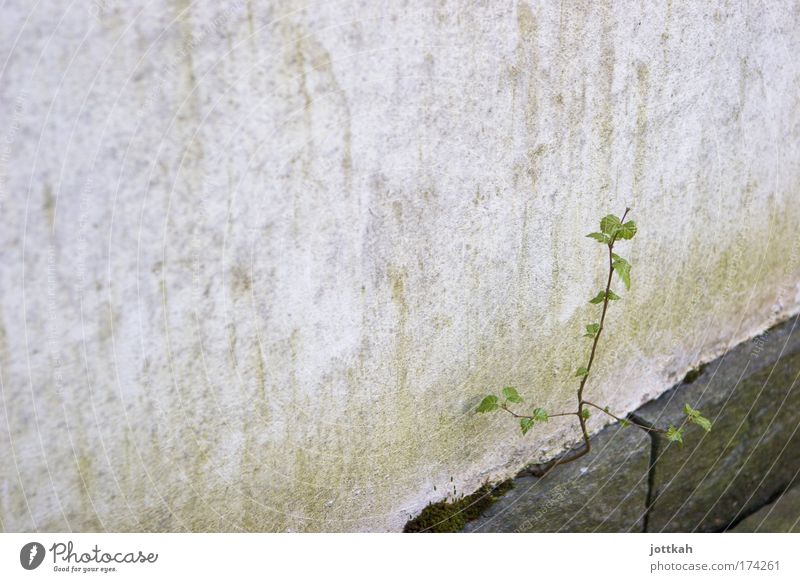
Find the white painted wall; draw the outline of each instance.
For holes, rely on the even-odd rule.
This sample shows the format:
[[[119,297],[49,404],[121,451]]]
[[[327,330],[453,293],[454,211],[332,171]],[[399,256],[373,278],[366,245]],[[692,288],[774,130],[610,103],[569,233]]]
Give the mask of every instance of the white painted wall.
[[[614,308],[588,394],[624,413],[666,389],[691,367],[798,309],[800,192],[800,5],[793,2],[355,2],[50,2],[6,4],[0,24],[0,381],[0,519],[5,530],[397,530],[430,501],[515,472],[526,462],[550,457],[577,438],[576,426],[562,418],[523,437],[508,419],[470,414],[482,394],[509,384],[551,411],[572,404],[574,368],[588,349],[579,332],[597,310],[587,303],[603,279],[602,247],[585,238],[601,215],[631,206],[641,233],[622,249],[634,265],[632,290]]]

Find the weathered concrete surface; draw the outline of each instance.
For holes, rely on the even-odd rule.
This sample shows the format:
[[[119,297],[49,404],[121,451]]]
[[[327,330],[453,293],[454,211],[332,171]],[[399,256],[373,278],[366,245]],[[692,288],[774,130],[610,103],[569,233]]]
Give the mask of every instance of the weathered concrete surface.
[[[706,368],[692,384],[679,386],[637,411],[637,415],[658,426],[679,425],[683,420],[682,408],[686,402],[699,409],[714,422],[713,430],[707,435],[697,426],[687,428],[685,447],[662,446],[655,465],[654,503],[649,512],[648,531],[718,531],[762,506],[797,479],[800,474],[800,346],[800,325],[796,316],[753,341],[740,345]]]
[[[632,205],[641,233],[624,251],[633,264],[634,287],[613,310],[589,393],[618,411],[631,410],[674,384],[687,370],[798,309],[800,153],[798,149],[800,13],[793,4],[440,2],[181,2],[143,9],[133,2],[7,2],[0,20],[0,388],[0,521],[7,530],[400,530],[407,519],[450,488],[471,492],[486,480],[512,476],[524,463],[550,457],[578,438],[572,422],[554,422],[522,439],[512,422],[469,414],[480,395],[497,386],[517,385],[527,399],[554,411],[572,400],[571,371],[586,353],[578,332],[595,312],[585,302],[598,289],[603,267],[600,247],[583,237],[602,215]]]
[[[800,487],[794,487],[781,496],[774,502],[751,514],[730,531],[737,533],[756,533],[760,532],[779,533],[800,533]]]
[[[642,531],[647,497],[651,442],[645,432],[632,426],[625,429],[616,424],[605,428],[593,437],[593,450],[577,462],[556,467],[542,478],[524,476],[513,480],[514,488],[490,506],[481,518],[467,523],[466,532],[607,532]]]

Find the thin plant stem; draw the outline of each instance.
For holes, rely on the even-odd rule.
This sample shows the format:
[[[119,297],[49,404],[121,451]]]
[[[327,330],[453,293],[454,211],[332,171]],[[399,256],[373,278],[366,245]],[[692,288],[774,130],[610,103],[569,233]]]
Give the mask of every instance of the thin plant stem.
[[[584,411],[587,403],[583,398],[584,390],[596,356],[598,343],[603,331],[609,302],[609,294],[613,277],[613,250],[617,235],[615,233],[607,244],[608,250],[608,272],[600,321],[599,328],[594,336],[588,362],[586,366],[586,373],[582,376],[577,393],[577,410],[575,414],[578,416],[584,446],[570,455],[564,456],[538,466],[542,473],[546,473],[556,466],[574,461],[591,452],[591,442],[587,424],[587,415]],[[626,208],[620,222],[624,223],[626,217],[631,208]]]
[[[587,335],[592,338],[591,348],[586,366],[578,369],[576,375],[581,377],[576,393],[576,410],[546,415],[539,409],[534,410],[534,415],[519,414],[510,409],[507,402],[520,403],[522,400],[513,388],[504,389],[504,395],[508,389],[506,402],[499,404],[495,395],[489,395],[482,401],[477,411],[482,413],[500,408],[519,420],[524,435],[531,428],[534,422],[554,417],[577,416],[580,428],[582,440],[580,447],[548,462],[528,467],[528,471],[537,476],[543,476],[556,466],[574,461],[589,453],[592,449],[587,422],[590,415],[587,407],[595,408],[625,425],[632,424],[650,433],[665,434],[668,441],[683,444],[682,435],[684,426],[690,423],[697,424],[708,432],[713,424],[698,411],[687,405],[683,408],[687,418],[677,427],[672,425],[666,430],[647,425],[644,420],[632,420],[631,416],[623,418],[610,412],[607,407],[602,407],[584,398],[585,390],[595,362],[600,338],[604,330],[609,303],[612,295],[611,286],[615,269],[614,247],[622,228],[628,228],[623,236],[624,240],[630,240],[637,233],[634,223],[624,224],[631,208],[626,208],[621,220],[611,215],[601,220],[601,233],[592,233],[588,236],[606,245],[608,253],[608,269],[599,322],[587,326]],[[619,273],[626,287],[630,288],[630,263],[617,256]],[[611,235],[604,225],[606,218],[619,222]],[[591,303],[600,303],[594,298]]]
[[[607,408],[603,408],[598,405],[588,401],[584,400],[584,404],[595,408],[603,412],[607,415],[619,421],[624,423],[628,423],[638,427],[646,431],[651,432],[666,433],[663,429],[656,428],[651,426],[646,426],[628,418],[623,418],[616,415],[610,412]]]

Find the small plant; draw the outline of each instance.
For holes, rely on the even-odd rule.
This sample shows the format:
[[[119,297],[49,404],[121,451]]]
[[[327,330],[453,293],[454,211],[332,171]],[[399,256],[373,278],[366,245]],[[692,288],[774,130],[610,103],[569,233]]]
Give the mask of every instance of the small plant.
[[[502,388],[502,398],[492,394],[485,396],[476,409],[479,414],[502,410],[518,420],[522,434],[527,434],[538,423],[543,423],[554,417],[575,416],[579,422],[583,441],[581,448],[571,453],[538,466],[538,473],[543,474],[555,466],[577,460],[591,451],[591,444],[586,422],[594,408],[617,420],[624,427],[633,424],[647,431],[663,434],[667,440],[682,446],[685,427],[688,423],[696,424],[707,432],[711,430],[712,424],[702,413],[687,404],[684,408],[685,420],[679,427],[669,426],[666,430],[641,424],[629,418],[622,418],[610,412],[608,407],[601,407],[585,398],[585,388],[595,360],[599,340],[603,332],[608,308],[611,301],[616,301],[621,298],[611,288],[614,272],[628,291],[631,286],[631,264],[624,258],[614,252],[616,243],[633,239],[638,230],[633,220],[624,221],[631,210],[627,207],[622,218],[610,214],[600,220],[600,231],[586,235],[608,248],[608,272],[605,288],[588,301],[591,305],[602,305],[599,321],[587,324],[583,336],[592,340],[589,356],[585,364],[576,368],[573,376],[579,379],[576,410],[551,414],[539,407],[534,407],[526,414],[520,414],[514,406],[524,404],[524,400],[514,387]]]

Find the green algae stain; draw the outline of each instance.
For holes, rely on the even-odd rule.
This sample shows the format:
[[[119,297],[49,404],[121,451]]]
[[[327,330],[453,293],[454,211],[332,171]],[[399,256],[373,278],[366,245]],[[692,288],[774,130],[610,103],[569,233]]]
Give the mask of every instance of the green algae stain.
[[[398,319],[396,333],[395,363],[396,367],[397,391],[404,391],[408,389],[408,356],[410,340],[406,332],[409,308],[405,294],[406,278],[405,270],[390,270],[389,275],[392,299],[396,306]]]
[[[602,93],[602,99],[599,112],[595,115],[594,124],[594,130],[597,135],[598,143],[597,149],[600,162],[596,167],[598,184],[597,188],[602,193],[608,192],[613,182],[612,169],[614,134],[614,103],[613,86],[616,58],[614,43],[612,25],[608,16],[608,12],[604,12],[601,58],[598,69],[598,78],[599,89]]]
[[[55,221],[56,203],[55,198],[53,195],[52,188],[49,184],[45,184],[43,191],[43,204],[42,208],[45,214],[48,224],[51,229],[55,227]]]
[[[689,259],[676,267],[667,284],[663,281],[662,258],[650,255],[646,248],[634,268],[634,283],[631,291],[611,314],[619,321],[610,331],[627,350],[649,358],[657,358],[660,354],[673,352],[676,345],[693,346],[692,335],[711,324],[717,325],[726,321],[742,321],[742,307],[749,305],[749,310],[769,304],[775,297],[769,290],[775,288],[785,276],[783,254],[769,247],[760,230],[744,231],[736,224],[717,227],[719,238],[729,241],[709,254],[707,233],[701,230],[694,232],[692,239],[685,243]],[[772,241],[791,240],[797,212],[786,212],[775,217],[770,227]]]
[[[267,381],[264,357],[261,345],[261,338],[256,338],[255,345],[255,364],[256,388],[257,392],[256,397],[258,415],[262,422],[266,424],[270,422],[271,418],[271,414],[267,390]]]
[[[648,127],[648,100],[650,89],[650,73],[648,67],[643,63],[639,63],[636,68],[638,102],[636,112],[635,140],[633,190],[634,202],[639,198],[641,186],[646,170],[647,135]]]
[[[231,267],[230,278],[230,282],[232,290],[237,296],[249,296],[253,284],[250,270],[246,265],[236,264]]]
[[[524,2],[517,2],[517,23],[519,40],[518,57],[518,62],[514,70],[532,71],[538,66],[539,60],[537,45],[538,39],[538,26],[535,18],[528,4]],[[527,132],[535,133],[538,123],[537,116],[539,107],[538,82],[537,74],[530,74],[526,76],[528,80],[527,91],[527,100],[525,104],[524,114]]]
[[[93,500],[92,492],[97,490],[93,468],[92,457],[84,453],[78,453],[75,459],[77,474],[77,487],[80,492],[81,502],[80,518],[69,520],[73,523],[80,522],[80,531],[93,531],[97,532],[105,530],[96,510]],[[99,500],[99,495],[95,494]]]
[[[537,329],[535,337],[514,334],[515,314],[506,312],[494,325],[485,325],[486,332],[476,349],[474,368],[459,375],[439,378],[434,384],[419,385],[411,364],[423,348],[414,337],[414,280],[406,269],[396,266],[387,272],[382,287],[391,304],[392,385],[373,387],[381,391],[380,408],[342,411],[326,404],[326,418],[314,417],[315,410],[302,409],[302,424],[290,434],[264,445],[249,436],[260,421],[252,417],[245,426],[244,458],[238,475],[229,483],[221,483],[211,475],[220,455],[210,448],[209,458],[192,468],[190,480],[198,495],[169,501],[177,516],[173,522],[165,518],[143,518],[143,527],[161,531],[183,525],[192,530],[305,531],[369,529],[384,515],[397,509],[397,498],[419,489],[420,468],[434,461],[465,475],[465,467],[479,457],[501,466],[507,460],[488,456],[497,444],[517,436],[518,428],[498,425],[489,439],[487,420],[467,413],[469,400],[489,387],[521,382],[526,400],[553,403],[571,399],[574,387],[569,378],[568,364],[585,353],[585,346],[578,337],[582,325],[592,313],[592,306],[584,305],[556,329]],[[696,247],[678,275],[665,280],[646,266],[658,264],[659,252],[643,247],[642,254],[654,253],[633,266],[640,279],[634,279],[634,287],[612,310],[610,333],[634,353],[647,357],[664,355],[691,329],[686,316],[706,309],[719,309],[723,318],[737,307],[714,307],[718,290],[741,284],[748,287],[782,272],[781,253],[764,255],[765,244],[759,244],[760,229],[747,231],[739,242],[734,228],[719,235],[731,241],[728,249],[714,249],[719,263],[707,265],[700,251],[707,242],[698,232]],[[447,499],[433,504],[407,526],[407,531],[457,531],[463,528],[469,508]],[[297,329],[282,348],[294,367],[302,365],[300,333]],[[792,240],[792,215],[772,223],[772,240]],[[348,384],[362,389],[369,380],[365,373],[353,368],[343,374]],[[568,245],[557,248],[557,261],[570,269],[578,269]],[[610,385],[600,373],[589,387],[590,393],[600,394]],[[543,433],[527,440],[531,458],[548,435]],[[670,341],[652,338],[648,323],[654,321]],[[699,271],[704,268],[703,292],[698,297],[696,280],[688,275]],[[429,405],[421,408],[411,392],[424,390]],[[601,365],[613,361],[611,350],[599,353]],[[254,375],[263,375],[263,367],[253,355]],[[229,506],[235,508],[229,517],[220,518],[216,513]],[[499,340],[498,329],[506,329],[507,339]],[[574,329],[576,340],[561,339]],[[327,414],[342,415],[329,424]],[[294,394],[289,401],[300,403],[300,394]]]
[[[429,412],[405,403],[399,393],[385,400],[385,411],[378,411],[362,425],[363,434],[359,436],[352,426],[326,427],[329,442],[323,455],[312,454],[314,446],[305,451],[298,440],[288,445],[291,453],[276,445],[262,451],[248,443],[248,466],[269,459],[269,465],[263,469],[254,468],[252,476],[244,471],[242,477],[247,485],[241,489],[243,512],[240,525],[251,531],[309,531],[358,529],[360,516],[369,524],[369,516],[392,510],[392,502],[404,487],[414,486],[402,476],[395,484],[379,477],[385,475],[413,475],[425,459],[438,458],[443,463],[459,463],[467,453],[451,438],[472,440],[489,450],[493,444],[475,437],[485,433],[486,427],[475,419],[459,420],[459,412],[444,408]],[[406,526],[406,531],[460,531],[466,522],[472,503],[468,500],[465,507],[463,502],[442,501],[432,504]],[[401,354],[411,355],[415,346],[407,334],[411,313],[408,276],[402,269],[395,269],[388,275],[388,286],[398,319],[395,343]],[[617,307],[615,324],[625,328],[629,320],[635,319],[631,306],[638,290],[645,295],[653,294],[655,304],[663,300],[663,292],[644,283],[630,294],[631,303],[621,302]],[[543,373],[556,363],[570,358],[559,358],[555,345],[540,344],[530,367]],[[192,517],[189,528],[200,529],[211,522],[216,530],[224,526],[230,529],[231,523],[213,521],[213,515],[204,516],[193,513],[188,504],[179,514]],[[479,368],[498,368],[503,366],[503,357],[488,341]],[[476,376],[462,384],[465,395],[477,391],[489,377]],[[566,393],[573,388],[568,382],[562,385],[547,380],[545,389]],[[397,377],[397,388],[413,384],[413,379],[407,371]],[[211,498],[204,501],[217,508],[222,501],[221,492],[211,489]],[[580,310],[564,329],[575,327],[591,308]],[[356,501],[354,490],[370,498],[369,511],[364,510],[365,505]],[[289,478],[280,478],[281,467],[294,467]],[[322,433],[309,433],[310,442],[322,442]],[[684,325],[676,318],[674,325],[681,329]],[[708,278],[713,283],[714,272],[712,268]],[[268,467],[277,468],[277,473],[271,474]],[[430,443],[419,443],[425,438],[431,439]],[[542,392],[535,397],[545,397],[548,393]],[[481,490],[479,497],[485,496],[487,490]],[[388,429],[382,434],[381,425]]]

